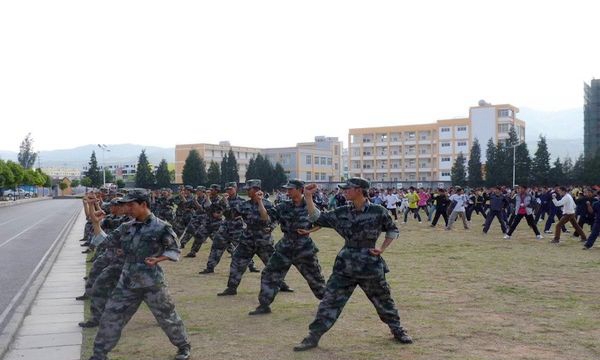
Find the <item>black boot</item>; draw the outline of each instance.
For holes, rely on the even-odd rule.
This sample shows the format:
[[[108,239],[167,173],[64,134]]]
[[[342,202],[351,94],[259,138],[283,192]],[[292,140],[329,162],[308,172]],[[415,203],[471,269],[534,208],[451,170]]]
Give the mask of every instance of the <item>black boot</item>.
[[[403,344],[412,344],[413,342],[412,338],[404,331],[406,330],[401,330],[397,332],[396,332],[393,334],[395,339],[399,342]]]
[[[248,266],[249,271],[253,273],[258,273],[261,271],[254,265],[256,264],[252,263]]]
[[[249,315],[258,315],[267,314],[271,313],[271,310],[269,306],[267,305],[260,305],[254,310],[250,312],[249,311]]]
[[[89,296],[87,294],[83,294],[83,295],[76,297],[76,300],[85,300],[89,299]]]
[[[283,292],[294,292],[294,289],[290,288],[284,281],[280,286],[280,291]]]
[[[184,256],[187,258],[195,258],[196,256],[197,255],[193,252],[190,252]]]
[[[223,292],[216,294],[219,296],[228,296],[237,295],[237,290],[234,288],[227,287]]]
[[[89,320],[85,322],[79,322],[78,325],[83,328],[90,328],[97,327],[99,324],[99,322],[95,320]]]
[[[320,338],[316,336],[311,334],[310,335],[304,338],[301,343],[293,348],[293,350],[298,352],[301,351],[305,351],[314,348],[318,346],[319,339]]]
[[[199,272],[199,274],[210,274],[214,273],[214,270],[212,269],[207,268]]]
[[[191,355],[191,350],[189,346],[186,346],[179,348],[177,353],[175,357],[175,360],[186,360],[190,359]]]

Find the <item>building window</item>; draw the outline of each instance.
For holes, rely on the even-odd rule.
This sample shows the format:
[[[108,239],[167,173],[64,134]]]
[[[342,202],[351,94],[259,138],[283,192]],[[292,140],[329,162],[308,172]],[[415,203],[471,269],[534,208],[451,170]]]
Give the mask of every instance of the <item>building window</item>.
[[[321,180],[325,181],[327,178],[327,174],[325,173],[321,173]]]
[[[442,157],[441,160],[443,162],[450,162],[451,160],[451,158],[449,157]]]
[[[440,132],[444,133],[446,132],[450,132],[451,129],[447,127],[443,127],[445,128],[441,128],[440,131]]]
[[[311,172],[306,172],[306,180],[310,181],[312,180],[312,176]]]
[[[457,146],[461,147],[462,146],[467,146],[467,142],[463,141],[459,141],[458,143],[457,141]]]
[[[513,113],[514,112],[510,109],[500,109],[498,112],[498,117],[512,117]]]
[[[446,177],[450,177],[451,175],[451,173],[449,172],[443,172],[442,171],[441,176]]]
[[[309,165],[312,163],[312,156],[310,155],[306,155],[306,164]]]
[[[327,165],[327,158],[325,157],[321,157],[321,165]]]
[[[498,127],[498,132],[501,133],[508,133],[510,128],[510,124],[499,124]]]
[[[463,131],[461,132],[467,131],[467,127],[465,126],[459,126],[458,128],[457,126],[457,131]]]
[[[331,166],[332,164],[332,158],[327,158],[327,165]]]
[[[450,147],[451,145],[450,143],[444,142],[445,143],[441,143],[441,147]]]

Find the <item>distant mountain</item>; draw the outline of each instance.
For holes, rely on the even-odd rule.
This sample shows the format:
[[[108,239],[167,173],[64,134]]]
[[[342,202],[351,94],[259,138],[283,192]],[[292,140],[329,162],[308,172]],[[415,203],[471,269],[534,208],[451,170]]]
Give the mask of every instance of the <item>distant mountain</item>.
[[[163,158],[170,163],[174,162],[175,153],[174,148],[167,148],[130,144],[118,144],[116,145],[107,145],[110,151],[106,151],[104,160],[107,164],[112,163],[136,163],[142,150],[145,149],[150,163],[157,165]],[[64,166],[78,168],[88,164],[92,151],[96,151],[96,156],[100,165],[102,162],[102,150],[95,144],[91,144],[70,149],[43,151],[40,154],[42,167],[55,166]],[[0,151],[0,158],[7,160],[17,161],[17,153],[8,151]]]
[[[527,108],[521,108],[516,117],[526,122],[526,142],[537,141],[540,134],[544,135],[548,139],[579,139],[583,142],[583,108],[573,109],[569,109],[552,112],[539,111]]]

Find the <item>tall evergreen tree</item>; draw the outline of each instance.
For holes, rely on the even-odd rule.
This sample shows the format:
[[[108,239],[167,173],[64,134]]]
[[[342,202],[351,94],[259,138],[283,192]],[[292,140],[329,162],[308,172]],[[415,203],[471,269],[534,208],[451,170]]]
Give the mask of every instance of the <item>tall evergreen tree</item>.
[[[239,167],[236,159],[233,150],[230,149],[228,155],[228,172],[229,180],[227,181],[232,181],[239,182],[240,177],[239,176]]]
[[[165,159],[162,159],[158,166],[156,173],[156,186],[159,188],[170,188],[171,186],[170,174],[169,172],[168,165]]]
[[[185,185],[197,186],[206,184],[207,180],[206,167],[205,162],[200,156],[197,150],[191,150],[186,159],[184,165],[182,172],[182,178]]]
[[[103,176],[98,166],[98,163],[96,157],[95,151],[92,152],[88,165],[88,169],[86,173],[86,177],[90,179],[91,183],[90,186],[93,187],[98,188],[103,185]]]
[[[105,181],[107,183],[113,183],[115,179],[115,178],[110,170],[111,169],[105,168],[104,170],[104,174],[103,181]]]
[[[453,166],[451,170],[451,180],[453,185],[461,186],[465,186],[467,182],[466,173],[466,160],[462,152],[460,152],[457,157]]]
[[[256,158],[251,158],[248,164],[246,171],[245,177],[246,181],[251,179],[255,179],[259,177],[258,172],[256,160]]]
[[[574,165],[572,159],[568,156],[567,155],[562,163],[562,167],[564,175],[564,184],[575,184],[575,182],[573,176],[573,169]]]
[[[221,184],[222,180],[221,178],[221,174],[219,164],[213,161],[211,161],[207,172],[207,185],[216,184]]]
[[[550,172],[550,154],[547,145],[545,136],[540,135],[537,146],[537,149],[532,160],[531,171],[533,179],[533,183],[537,185],[550,185],[551,183],[549,178]]]
[[[144,188],[149,189],[155,188],[156,180],[154,175],[153,170],[149,162],[145,153],[145,149],[143,149],[140,154],[138,160],[135,179],[135,183],[136,187]]]
[[[585,159],[583,154],[580,154],[580,155],[575,162],[572,169],[571,177],[571,181],[575,184],[583,184],[585,183],[584,178],[585,180]]]
[[[483,179],[481,157],[481,148],[478,139],[475,139],[471,148],[468,163],[468,170],[467,181],[468,185],[472,187],[478,187],[483,185]]]
[[[531,173],[530,171],[532,162],[529,153],[527,146],[525,141],[516,147],[515,152],[516,157],[515,166],[515,180],[516,184],[523,185],[531,185]]]
[[[566,184],[565,180],[565,176],[562,163],[561,162],[560,157],[558,157],[553,164],[553,165],[549,172],[549,177],[552,184],[564,185]]]
[[[288,177],[282,165],[278,162],[277,162],[274,168],[274,174],[273,176],[274,180],[275,188],[278,188],[286,183],[288,179]]]
[[[25,169],[31,169],[34,165],[38,154],[34,152],[33,147],[33,139],[31,139],[31,133],[28,133],[24,140],[20,143],[20,149],[18,155],[18,163]]]
[[[497,151],[496,145],[494,143],[492,137],[488,140],[486,152],[485,181],[486,186],[491,187],[500,184],[498,181],[498,173],[499,171],[496,150]]]

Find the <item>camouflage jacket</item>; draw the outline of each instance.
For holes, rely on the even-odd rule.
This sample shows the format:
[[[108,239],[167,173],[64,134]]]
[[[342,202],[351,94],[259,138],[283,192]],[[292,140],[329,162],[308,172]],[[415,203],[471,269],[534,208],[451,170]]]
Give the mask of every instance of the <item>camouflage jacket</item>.
[[[96,236],[102,238],[107,247],[122,248],[125,262],[117,287],[132,289],[149,287],[164,284],[164,274],[162,268],[158,265],[151,267],[144,263],[145,258],[152,257],[165,256],[174,262],[179,259],[180,252],[177,237],[170,224],[158,218],[152,213],[147,219],[141,222],[136,220],[130,221],[123,224],[110,234],[102,233]]]
[[[269,209],[268,213],[271,220],[280,223],[282,232],[283,232],[285,237],[292,238],[300,237],[296,230],[299,229],[312,229],[312,224],[309,220],[308,210],[306,205],[306,201],[303,199],[300,206],[296,206],[292,200],[283,200],[276,206]],[[303,236],[308,238],[308,235]]]
[[[272,243],[273,242],[271,233],[276,225],[276,223],[269,220],[265,221],[261,219],[257,204],[252,200],[247,200],[240,204],[239,211],[245,225],[241,240],[249,242]],[[268,213],[273,206],[269,200],[263,199],[264,206]]]
[[[399,234],[398,229],[389,212],[382,206],[367,202],[363,209],[356,209],[352,203],[321,214],[318,210],[311,218],[315,225],[332,228],[345,239],[345,245],[338,254],[335,261],[333,271],[348,277],[368,279],[381,279],[389,271],[384,259],[380,256],[372,255],[369,250],[374,247],[381,232],[386,232],[386,238],[396,238]]]
[[[226,199],[226,204],[227,206],[224,212],[224,214],[226,221],[231,221],[237,219],[241,214],[240,209],[245,200],[236,195],[235,197],[230,198]]]

